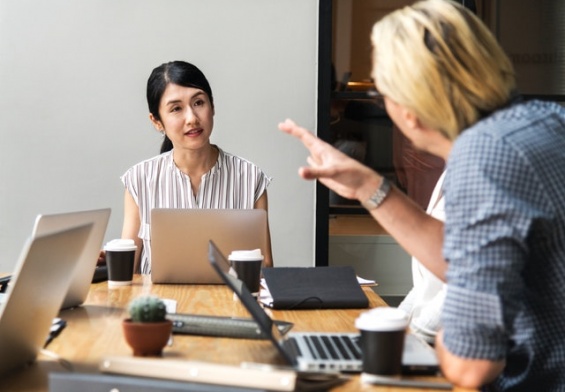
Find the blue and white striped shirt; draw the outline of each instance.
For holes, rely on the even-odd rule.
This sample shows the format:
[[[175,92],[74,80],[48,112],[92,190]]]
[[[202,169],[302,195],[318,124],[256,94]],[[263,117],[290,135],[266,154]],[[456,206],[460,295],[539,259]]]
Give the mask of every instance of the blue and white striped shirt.
[[[138,205],[141,223],[139,232],[139,236],[143,241],[143,248],[141,258],[141,272],[145,274],[150,273],[151,269],[150,227],[151,221],[151,209],[156,208],[188,208],[211,209],[253,209],[256,202],[266,190],[271,180],[265,173],[254,164],[246,160],[226,152],[218,148],[219,152],[217,161],[213,168],[203,176],[197,194],[193,194],[189,177],[177,168],[173,160],[172,150],[139,163],[130,168],[121,178],[123,183]]]
[[[445,206],[446,214],[444,254],[449,263],[447,275],[448,288],[442,316],[445,346],[453,354],[466,358],[497,360],[506,359],[507,366],[493,384],[486,386],[484,390],[565,391],[565,340],[563,326],[565,322],[565,109],[557,104],[530,100],[501,110],[464,131],[455,143],[448,162],[445,183]]]

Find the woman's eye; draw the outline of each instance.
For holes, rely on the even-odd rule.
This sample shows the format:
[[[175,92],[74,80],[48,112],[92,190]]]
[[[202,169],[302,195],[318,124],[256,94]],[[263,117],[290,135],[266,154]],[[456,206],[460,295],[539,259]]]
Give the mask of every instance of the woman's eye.
[[[171,112],[177,112],[181,110],[181,108],[177,106],[171,108]]]
[[[204,100],[197,100],[194,102],[194,106],[200,106],[204,104],[205,103]]]

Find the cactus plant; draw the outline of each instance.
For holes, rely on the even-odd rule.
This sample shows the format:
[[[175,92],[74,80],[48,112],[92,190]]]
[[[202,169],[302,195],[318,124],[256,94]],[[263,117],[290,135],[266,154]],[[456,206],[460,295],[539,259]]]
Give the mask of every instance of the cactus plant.
[[[122,325],[125,339],[132,349],[134,356],[161,356],[163,349],[169,340],[172,329],[172,321],[166,318],[166,306],[164,301],[155,296],[142,296],[132,300],[128,306],[130,318],[122,320]]]
[[[166,305],[160,298],[153,296],[145,296],[136,298],[130,302],[128,309],[132,322],[160,322],[166,320]]]

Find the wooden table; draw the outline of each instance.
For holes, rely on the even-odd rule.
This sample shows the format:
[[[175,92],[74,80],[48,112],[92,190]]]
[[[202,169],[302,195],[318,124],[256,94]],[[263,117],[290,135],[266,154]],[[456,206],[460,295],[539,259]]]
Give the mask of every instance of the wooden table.
[[[249,317],[239,300],[234,300],[232,292],[225,285],[152,285],[148,276],[136,275],[132,286],[109,289],[106,282],[92,285],[84,306],[61,312],[60,317],[67,321],[67,326],[57,338],[48,346],[48,350],[71,363],[75,372],[99,373],[98,366],[105,356],[131,356],[131,350],[123,338],[121,323],[126,316],[126,308],[131,299],[141,295],[151,294],[177,300],[177,312],[228,316]],[[282,359],[269,341],[206,337],[183,335],[175,335],[171,346],[165,347],[163,359],[182,359],[238,365],[243,361],[284,365]],[[345,310],[277,311],[267,310],[273,318],[294,322],[293,331],[355,331],[353,321],[362,310],[349,309]],[[2,391],[48,391],[48,373],[54,371],[69,371],[54,359],[41,353],[36,363],[2,380]],[[410,392],[419,389],[368,386],[359,383],[359,376],[352,376],[351,380],[334,390],[339,391],[355,391],[362,390]],[[371,307],[386,306],[385,302],[369,288],[365,288]],[[420,377],[415,379],[438,381],[443,379],[436,377]]]

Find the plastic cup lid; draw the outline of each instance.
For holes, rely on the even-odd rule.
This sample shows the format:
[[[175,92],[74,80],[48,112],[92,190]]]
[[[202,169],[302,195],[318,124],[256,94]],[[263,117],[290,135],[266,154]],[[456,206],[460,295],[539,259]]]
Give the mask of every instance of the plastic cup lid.
[[[115,239],[110,241],[105,245],[104,250],[109,251],[127,251],[136,250],[137,248],[136,244],[135,244],[134,240],[130,239]]]
[[[253,260],[263,260],[263,256],[261,253],[261,249],[256,249],[252,250],[235,250],[231,252],[228,258],[230,260],[238,260],[242,261]]]
[[[362,313],[356,320],[355,323],[356,328],[360,330],[371,331],[394,331],[404,329],[409,325],[409,319],[407,313],[401,309],[390,307],[378,307]]]

